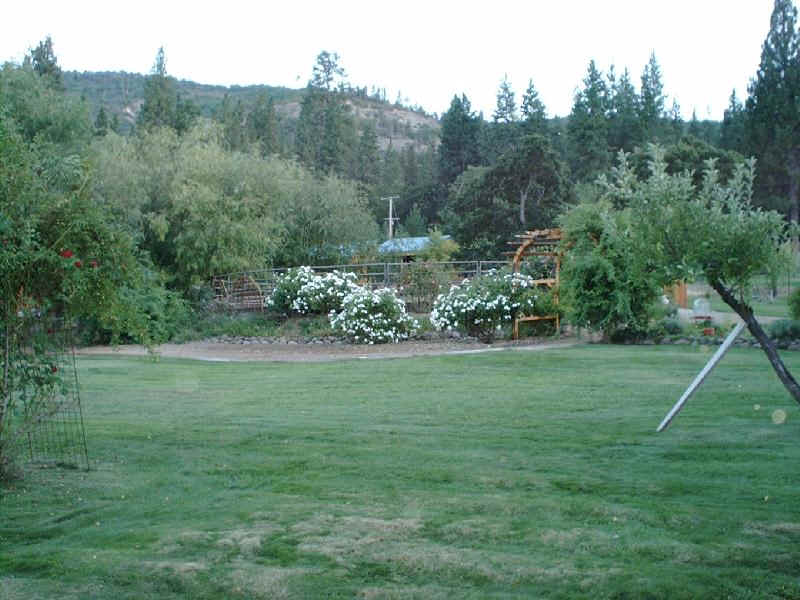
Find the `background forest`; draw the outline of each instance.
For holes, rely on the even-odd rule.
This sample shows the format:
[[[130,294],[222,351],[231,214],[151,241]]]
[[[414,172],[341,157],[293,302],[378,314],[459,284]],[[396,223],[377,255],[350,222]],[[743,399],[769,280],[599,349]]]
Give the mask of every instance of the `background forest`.
[[[549,116],[531,78],[520,95],[505,76],[499,84],[495,111],[490,116],[474,112],[468,97],[457,93],[441,116],[388,100],[382,87],[352,87],[337,53],[320,52],[305,88],[297,90],[267,86],[221,87],[176,80],[169,75],[163,49],[159,49],[149,74],[61,72],[51,38],[31,49],[23,64],[5,64],[0,72],[0,118],[7,136],[27,151],[43,195],[80,195],[120,237],[130,241],[139,268],[137,283],[129,283],[131,295],[143,294],[153,315],[168,313],[168,305],[193,298],[213,274],[254,268],[347,263],[372,257],[385,236],[386,196],[395,194],[396,235],[423,235],[433,228],[454,237],[462,259],[498,259],[518,231],[551,226],[567,206],[592,197],[596,179],[616,165],[618,152],[626,152],[639,175],[646,175],[650,143],[662,146],[668,173],[694,172],[699,182],[706,160],[715,159],[723,182],[748,155],[758,157],[755,202],[797,221],[800,172],[800,147],[793,132],[800,119],[795,100],[800,84],[796,11],[790,0],[777,0],[761,63],[744,100],[732,93],[723,121],[683,120],[677,99],[668,99],[655,53],[639,76],[613,66],[604,74],[592,60],[575,90],[572,111],[566,118]]]

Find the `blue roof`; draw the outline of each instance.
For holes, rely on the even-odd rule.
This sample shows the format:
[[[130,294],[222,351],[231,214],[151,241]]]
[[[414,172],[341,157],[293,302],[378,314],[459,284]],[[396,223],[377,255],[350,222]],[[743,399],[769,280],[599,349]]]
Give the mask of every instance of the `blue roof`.
[[[420,237],[409,237],[395,238],[386,241],[381,244],[378,249],[379,253],[386,254],[412,254],[424,250],[430,242],[429,236],[422,236]],[[450,239],[450,236],[444,235],[443,239]]]

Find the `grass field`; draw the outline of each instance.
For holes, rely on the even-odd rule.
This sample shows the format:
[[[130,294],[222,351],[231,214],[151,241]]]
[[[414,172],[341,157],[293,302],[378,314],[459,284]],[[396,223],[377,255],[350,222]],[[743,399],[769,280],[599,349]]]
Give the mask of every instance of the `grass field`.
[[[113,357],[79,359],[92,472],[31,470],[26,479],[4,489],[0,505],[0,596],[5,600],[41,598],[201,598],[653,598],[800,598],[800,414],[758,350],[733,349],[667,432],[655,435],[655,427],[710,355],[705,347],[582,346],[559,350],[305,364],[210,363]],[[777,408],[787,412],[786,422],[776,425],[770,417]],[[800,355],[785,354],[790,367],[800,372]]]

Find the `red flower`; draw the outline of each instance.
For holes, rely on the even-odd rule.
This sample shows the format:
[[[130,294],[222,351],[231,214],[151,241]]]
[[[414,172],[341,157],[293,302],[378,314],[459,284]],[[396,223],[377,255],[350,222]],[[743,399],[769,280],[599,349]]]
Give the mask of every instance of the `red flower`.
[[[51,371],[52,373],[56,373],[58,371],[58,367],[55,365],[51,365]]]
[[[72,251],[68,249],[65,249],[60,252],[60,256],[67,259],[72,257],[74,255]]]
[[[82,266],[82,262],[80,260],[76,260],[78,261],[75,261],[74,266],[77,268],[81,268]]]
[[[95,260],[91,260],[90,263],[91,268],[97,268],[98,266],[98,262]]]

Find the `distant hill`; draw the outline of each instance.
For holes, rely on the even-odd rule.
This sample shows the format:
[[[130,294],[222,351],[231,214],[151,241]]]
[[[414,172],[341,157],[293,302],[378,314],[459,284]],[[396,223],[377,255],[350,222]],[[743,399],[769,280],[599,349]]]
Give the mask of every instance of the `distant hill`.
[[[364,89],[362,93],[352,93],[348,100],[353,114],[358,121],[372,121],[375,126],[381,148],[392,147],[399,150],[411,144],[420,149],[437,144],[440,126],[437,119],[418,110],[414,110],[367,96]],[[130,129],[142,105],[145,75],[138,73],[116,72],[86,72],[68,71],[63,74],[64,84],[68,92],[85,98],[90,105],[93,116],[102,106],[110,116],[117,114],[124,132]],[[213,117],[218,110],[226,94],[235,102],[241,100],[245,106],[252,106],[259,95],[264,91],[273,98],[279,118],[294,122],[299,115],[304,89],[294,89],[269,85],[229,86],[209,85],[179,79],[176,83],[178,92],[183,98],[191,100],[200,109],[202,116]]]

